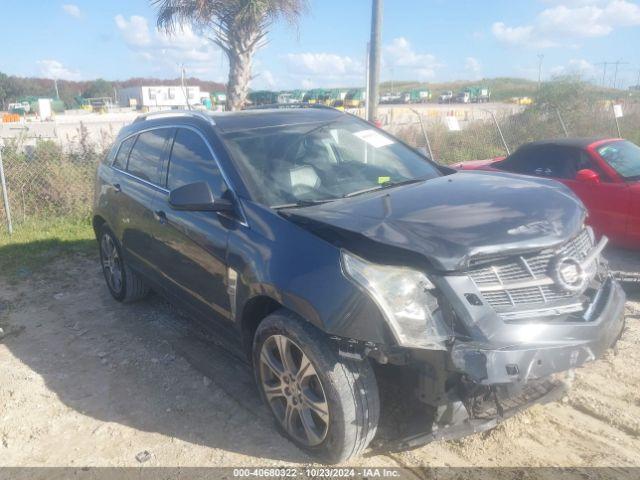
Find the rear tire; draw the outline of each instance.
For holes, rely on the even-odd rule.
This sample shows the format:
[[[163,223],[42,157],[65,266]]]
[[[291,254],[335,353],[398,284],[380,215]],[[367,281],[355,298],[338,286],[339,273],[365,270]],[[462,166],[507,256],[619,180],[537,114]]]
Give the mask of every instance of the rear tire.
[[[256,382],[261,396],[276,418],[276,424],[280,432],[304,451],[327,463],[339,463],[362,453],[375,435],[379,419],[380,407],[377,384],[373,370],[368,360],[356,361],[339,357],[336,345],[323,333],[307,322],[285,310],[279,310],[264,319],[255,333],[253,347],[253,363]]]
[[[132,270],[126,263],[123,258],[120,246],[115,236],[106,225],[101,228],[99,243],[100,257],[103,272],[109,291],[115,300],[125,303],[131,303],[142,299],[147,296],[149,292],[149,288],[139,275]]]

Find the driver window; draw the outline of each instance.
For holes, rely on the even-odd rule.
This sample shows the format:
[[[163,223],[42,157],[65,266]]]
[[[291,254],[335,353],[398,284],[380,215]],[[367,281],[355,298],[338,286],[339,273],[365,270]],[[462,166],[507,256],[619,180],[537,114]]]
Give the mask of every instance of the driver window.
[[[579,171],[586,169],[592,170],[599,174],[602,178],[602,173],[597,165],[595,164],[587,153],[581,150],[575,149],[574,151],[571,174],[572,174],[571,178],[575,179]]]

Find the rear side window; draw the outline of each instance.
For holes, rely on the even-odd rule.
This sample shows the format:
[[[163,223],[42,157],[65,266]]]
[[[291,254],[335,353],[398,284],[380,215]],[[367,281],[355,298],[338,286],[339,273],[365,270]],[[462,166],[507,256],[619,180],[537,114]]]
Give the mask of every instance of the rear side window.
[[[177,131],[170,157],[167,182],[167,189],[172,190],[187,184],[204,181],[208,183],[214,194],[219,197],[223,194],[226,188],[224,181],[215,161],[206,143],[199,134],[189,129],[179,128]]]
[[[117,154],[113,163],[113,166],[119,169],[123,170],[126,168],[128,156],[135,141],[136,137],[132,136],[122,142],[120,146]]]
[[[549,146],[537,148],[531,148],[517,152],[511,157],[502,163],[498,168],[517,173],[553,178],[568,179],[575,177],[575,171],[576,159],[579,157],[580,151],[572,148]]]
[[[172,132],[170,128],[153,130],[141,133],[138,137],[131,151],[127,167],[127,171],[133,175],[141,179],[155,184],[159,184],[160,166],[166,142]]]

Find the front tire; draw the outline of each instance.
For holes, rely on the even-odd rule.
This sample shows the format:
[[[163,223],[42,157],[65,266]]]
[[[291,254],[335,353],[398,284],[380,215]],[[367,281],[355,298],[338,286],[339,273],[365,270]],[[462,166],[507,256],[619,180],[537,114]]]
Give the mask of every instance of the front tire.
[[[149,289],[145,282],[124,261],[120,247],[114,235],[106,225],[101,230],[99,242],[100,258],[103,272],[109,291],[115,300],[125,303],[129,303],[142,299],[148,295]]]
[[[253,363],[256,381],[262,398],[275,416],[278,429],[289,439],[303,450],[327,463],[339,463],[362,453],[374,437],[378,424],[380,408],[377,384],[373,370],[368,360],[356,361],[340,358],[336,346],[321,331],[286,310],[280,310],[263,320],[256,331],[253,347]]]

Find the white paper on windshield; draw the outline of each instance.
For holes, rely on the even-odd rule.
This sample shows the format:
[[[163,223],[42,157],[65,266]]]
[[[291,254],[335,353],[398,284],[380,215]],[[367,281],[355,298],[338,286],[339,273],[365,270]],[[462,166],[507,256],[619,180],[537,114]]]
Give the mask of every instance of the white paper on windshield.
[[[354,135],[367,143],[375,148],[379,148],[394,144],[395,142],[376,131],[372,129],[367,129],[359,132],[355,132]]]

